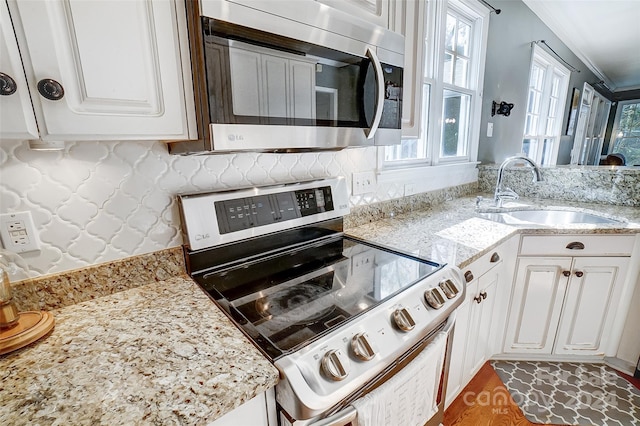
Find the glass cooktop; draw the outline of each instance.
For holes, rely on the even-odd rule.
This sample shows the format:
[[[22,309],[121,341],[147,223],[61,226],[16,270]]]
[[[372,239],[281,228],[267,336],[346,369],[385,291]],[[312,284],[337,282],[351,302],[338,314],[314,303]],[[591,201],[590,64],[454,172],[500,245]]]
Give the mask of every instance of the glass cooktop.
[[[227,268],[197,275],[193,277],[244,331],[273,360],[299,349],[335,328],[363,313],[440,269],[442,265],[385,249],[356,239],[340,235],[303,246],[268,255]]]

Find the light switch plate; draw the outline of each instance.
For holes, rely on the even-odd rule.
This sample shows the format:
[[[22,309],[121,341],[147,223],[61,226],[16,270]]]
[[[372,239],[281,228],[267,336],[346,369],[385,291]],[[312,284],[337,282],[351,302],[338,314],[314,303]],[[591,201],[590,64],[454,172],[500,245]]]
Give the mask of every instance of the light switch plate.
[[[36,234],[34,225],[30,211],[28,211],[14,213],[0,214],[0,234],[4,247],[8,250],[18,253],[22,253],[40,250],[39,242]]]

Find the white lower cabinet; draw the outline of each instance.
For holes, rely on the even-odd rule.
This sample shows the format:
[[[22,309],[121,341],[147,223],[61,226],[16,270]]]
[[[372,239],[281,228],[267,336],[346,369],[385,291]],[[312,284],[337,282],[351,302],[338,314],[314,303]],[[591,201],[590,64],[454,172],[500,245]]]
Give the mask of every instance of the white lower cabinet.
[[[272,388],[263,393],[256,396],[247,402],[209,424],[209,426],[238,426],[242,425],[261,426],[277,426],[274,388]]]
[[[493,251],[468,266],[465,276],[470,280],[467,284],[467,293],[464,301],[457,310],[456,324],[454,334],[447,386],[446,405],[450,404],[476,373],[492,353],[494,348],[492,343],[494,335],[492,328],[496,311],[496,304],[500,279],[502,278],[504,264],[498,251]]]
[[[559,354],[594,355],[604,355],[604,349],[607,345],[621,292],[623,282],[630,262],[630,258],[617,258],[575,258],[573,264],[573,274],[570,279],[567,289],[563,308],[557,332],[554,353]]]
[[[518,262],[514,289],[510,305],[503,353],[524,354],[552,354],[604,356],[617,308],[630,259],[626,257],[521,257]]]

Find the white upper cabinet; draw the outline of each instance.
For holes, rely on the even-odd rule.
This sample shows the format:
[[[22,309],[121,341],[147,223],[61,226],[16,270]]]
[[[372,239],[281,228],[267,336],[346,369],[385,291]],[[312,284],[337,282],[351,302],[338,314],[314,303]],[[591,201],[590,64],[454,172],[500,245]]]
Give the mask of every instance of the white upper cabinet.
[[[17,43],[11,22],[6,2],[0,2],[0,74],[0,123],[0,137],[10,139],[29,139],[38,138],[38,131],[32,107],[27,84]]]
[[[315,0],[336,9],[341,10],[353,16],[357,17],[385,28],[389,28],[389,6],[390,0]]]
[[[41,140],[116,140],[137,139],[168,140],[188,138],[192,109],[188,109],[186,87],[190,85],[190,77],[183,66],[189,64],[186,35],[180,39],[180,31],[184,31],[184,12],[175,1],[163,0],[114,2],[105,0],[18,1],[8,0],[9,10],[17,39]],[[3,36],[7,38],[5,20],[3,15]]]

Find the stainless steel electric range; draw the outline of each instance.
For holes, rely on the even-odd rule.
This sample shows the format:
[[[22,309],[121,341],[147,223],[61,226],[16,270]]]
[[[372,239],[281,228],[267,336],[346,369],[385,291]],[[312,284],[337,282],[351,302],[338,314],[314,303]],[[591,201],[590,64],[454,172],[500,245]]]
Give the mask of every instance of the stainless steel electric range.
[[[303,182],[179,196],[188,269],[191,276],[228,316],[280,371],[281,379],[276,388],[279,423],[283,425],[345,425],[371,414],[367,401],[382,397],[388,405],[387,417],[402,404],[412,405],[414,418],[424,417],[425,424],[440,424],[442,415],[455,311],[464,298],[465,282],[458,269],[347,236],[343,232],[343,217],[349,213],[349,197],[344,177]],[[412,387],[426,388],[424,397],[412,392]]]

